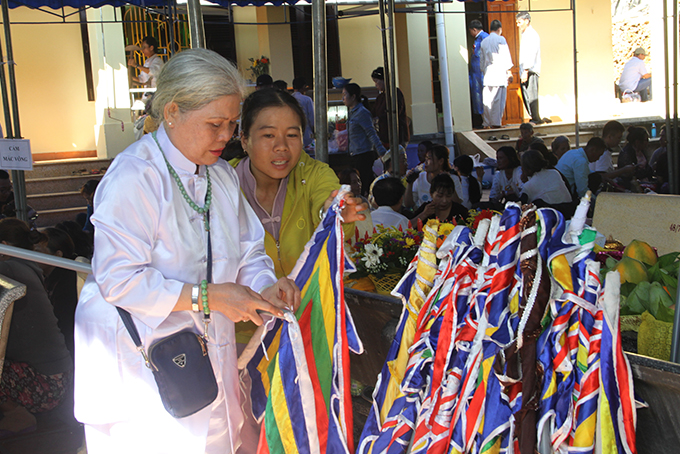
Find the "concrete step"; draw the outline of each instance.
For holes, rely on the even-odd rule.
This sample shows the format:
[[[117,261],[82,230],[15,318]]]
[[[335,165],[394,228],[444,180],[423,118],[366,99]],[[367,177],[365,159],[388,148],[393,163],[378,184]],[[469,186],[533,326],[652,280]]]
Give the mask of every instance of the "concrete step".
[[[70,221],[74,221],[78,213],[86,213],[86,207],[73,207],[67,208],[41,210],[37,210],[38,216],[35,224],[40,228],[53,226],[61,222]]]
[[[78,207],[79,208],[86,206],[86,202],[79,191],[69,191],[67,192],[63,192],[39,194],[33,194],[27,195],[27,204],[38,211],[43,210]]]
[[[534,125],[534,130],[535,134],[558,135],[567,135],[567,133],[574,133],[575,127],[574,123],[550,123],[552,124]],[[512,137],[519,137],[519,125],[509,125],[501,128],[489,129],[481,129],[473,131],[486,140],[488,137],[493,136],[499,137],[501,135],[506,134]],[[596,129],[594,125],[590,128],[579,127],[581,132],[592,129]]]
[[[456,141],[462,154],[472,155],[479,154],[482,161],[487,157],[496,158],[496,150],[492,147],[490,142],[486,142],[476,134],[476,131],[467,131],[460,133],[456,133]]]
[[[62,176],[35,178],[26,178],[26,190],[28,195],[39,194],[58,193],[78,191],[88,181],[92,179],[99,180],[102,178],[103,174],[95,174],[91,175],[80,175]]]
[[[510,146],[514,147],[519,137],[519,132],[515,135],[504,132],[499,135],[491,135],[487,136],[486,143],[496,150],[503,146]],[[573,149],[575,146],[575,134],[573,131],[569,133],[557,133],[545,134],[541,132],[535,135],[543,140],[548,148],[549,149],[552,142],[555,138],[561,135],[568,137]],[[584,146],[590,138],[594,136],[593,131],[580,131],[579,136],[579,142],[580,146]],[[499,140],[492,141],[487,138],[493,136]],[[507,135],[510,139],[501,139],[501,135]]]
[[[78,175],[83,170],[87,172],[97,171],[108,168],[111,162],[111,159],[83,158],[78,159],[68,159],[53,161],[35,162],[32,171],[26,173],[26,178],[34,179],[51,177],[66,176],[73,176],[75,171]]]

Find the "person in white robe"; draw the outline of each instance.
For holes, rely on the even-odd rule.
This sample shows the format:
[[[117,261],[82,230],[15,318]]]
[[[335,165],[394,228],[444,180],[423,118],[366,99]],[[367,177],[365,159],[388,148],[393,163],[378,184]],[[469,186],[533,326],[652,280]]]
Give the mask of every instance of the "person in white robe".
[[[161,70],[164,65],[163,59],[157,54],[159,42],[154,37],[150,36],[143,37],[141,48],[134,45],[128,46],[126,50],[140,50],[145,58],[144,65],[139,65],[133,57],[128,60],[128,66],[139,70],[139,75],[131,79],[136,83],[148,88],[155,88],[157,85],[157,80]]]
[[[508,80],[512,78],[510,70],[513,66],[511,55],[505,38],[501,36],[502,32],[501,21],[493,20],[490,26],[490,34],[481,44],[481,55],[480,62],[483,76],[483,126],[489,128],[501,128],[506,102]]]
[[[245,86],[235,67],[214,52],[203,49],[188,49],[173,57],[160,74],[152,114],[163,121],[155,135],[148,134],[117,156],[98,187],[92,221],[96,228],[93,270],[82,291],[75,318],[75,416],[84,424],[88,453],[235,453],[241,442],[239,434],[243,419],[239,405],[234,323],[245,319],[262,324],[258,309],[281,317],[283,308],[299,306],[300,292],[288,278],[276,279],[271,259],[265,254],[263,227],[240,190],[235,171],[218,157],[234,131]],[[146,349],[158,339],[189,328],[200,335],[204,334],[203,311],[192,311],[192,291],[207,275],[208,224],[212,248],[212,283],[206,287],[212,321],[208,326],[208,352],[219,389],[216,401],[191,416],[175,420],[163,407],[153,375],[116,312],[116,305],[130,312]],[[177,179],[185,189],[186,196],[199,208],[211,201],[207,218],[186,201]]]

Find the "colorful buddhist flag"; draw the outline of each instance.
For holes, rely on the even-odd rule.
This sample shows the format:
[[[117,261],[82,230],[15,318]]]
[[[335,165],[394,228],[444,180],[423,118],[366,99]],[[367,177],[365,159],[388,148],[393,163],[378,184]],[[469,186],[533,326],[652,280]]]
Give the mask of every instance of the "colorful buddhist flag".
[[[354,266],[346,258],[343,246],[343,232],[339,214],[344,203],[339,195],[310,240],[290,276],[301,289],[302,303],[295,316],[288,314],[285,320],[272,320],[265,335],[258,331],[247,348],[248,352],[254,352],[246,368],[252,382],[251,397],[254,417],[262,422],[258,453],[284,454],[301,453],[353,453],[353,427],[350,382],[349,351],[362,354],[363,348],[344,300],[343,279],[345,268]]]
[[[589,202],[585,198],[568,228],[562,215],[553,209],[537,209],[508,203],[503,214],[488,221],[488,229],[472,237],[463,227],[455,229],[436,254],[441,261],[428,295],[419,263],[425,259],[428,271],[434,270],[429,257],[418,254],[394,294],[403,295],[404,308],[396,336],[376,386],[373,405],[357,452],[363,454],[491,454],[547,452],[576,453],[635,453],[635,410],[630,366],[622,350],[618,322],[618,275],[607,277],[604,294],[593,250],[594,231],[584,225]]]
[[[400,412],[396,410],[390,414],[394,403],[399,399],[399,406],[404,407],[406,398],[400,387],[405,374],[409,358],[409,349],[412,345],[416,334],[418,316],[432,287],[437,268],[435,253],[439,222],[430,220],[424,227],[424,237],[418,252],[403,277],[392,293],[402,298],[404,306],[395,337],[389,350],[387,358],[378,379],[373,396],[373,404],[362,433],[357,452],[363,454],[386,452],[372,449],[379,436],[384,423],[390,425]]]

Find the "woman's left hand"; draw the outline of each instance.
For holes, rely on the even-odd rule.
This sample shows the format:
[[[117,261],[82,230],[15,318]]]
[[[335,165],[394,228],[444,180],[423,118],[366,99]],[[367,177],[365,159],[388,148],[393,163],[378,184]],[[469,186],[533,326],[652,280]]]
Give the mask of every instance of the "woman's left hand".
[[[288,309],[294,312],[300,307],[301,297],[300,290],[292,280],[284,277],[279,279],[276,283],[265,289],[261,292],[261,297],[271,304],[282,309]]]
[[[345,207],[343,208],[341,213],[344,223],[349,223],[357,221],[365,220],[367,216],[358,213],[368,209],[368,205],[362,201],[362,199],[358,197],[354,197],[352,193],[348,192],[344,197],[345,203]],[[328,210],[337,194],[339,190],[333,190],[324,204],[324,211]]]

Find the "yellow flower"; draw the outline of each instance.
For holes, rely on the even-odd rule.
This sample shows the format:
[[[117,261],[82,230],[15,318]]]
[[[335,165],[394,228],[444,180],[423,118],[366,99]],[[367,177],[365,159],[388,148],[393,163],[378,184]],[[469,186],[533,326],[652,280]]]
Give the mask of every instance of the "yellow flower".
[[[406,238],[405,241],[405,243],[407,247],[411,247],[415,245],[415,241],[411,238]]]
[[[454,228],[454,225],[449,223],[444,223],[439,225],[439,235],[442,235],[447,236],[451,233]]]
[[[252,67],[256,67],[257,66],[257,62],[253,61],[252,66]]]

